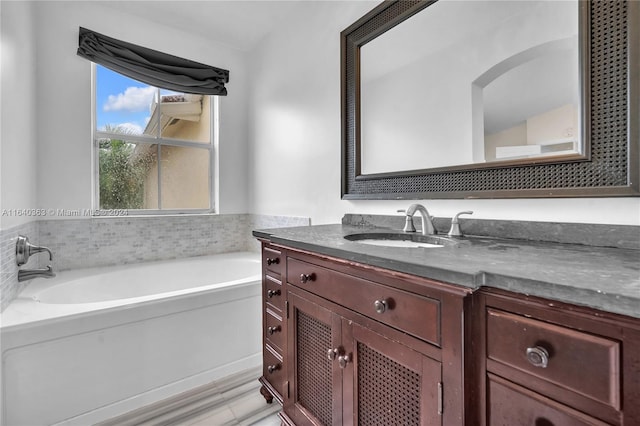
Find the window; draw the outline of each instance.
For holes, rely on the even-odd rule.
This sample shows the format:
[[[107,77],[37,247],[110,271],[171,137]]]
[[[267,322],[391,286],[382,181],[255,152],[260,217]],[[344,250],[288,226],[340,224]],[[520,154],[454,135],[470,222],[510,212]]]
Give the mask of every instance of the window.
[[[138,213],[164,213],[213,211],[213,180],[215,119],[218,96],[186,94],[158,88],[137,81],[110,70],[100,65],[94,65],[94,138],[95,184],[94,207],[100,210],[123,209],[134,210]]]

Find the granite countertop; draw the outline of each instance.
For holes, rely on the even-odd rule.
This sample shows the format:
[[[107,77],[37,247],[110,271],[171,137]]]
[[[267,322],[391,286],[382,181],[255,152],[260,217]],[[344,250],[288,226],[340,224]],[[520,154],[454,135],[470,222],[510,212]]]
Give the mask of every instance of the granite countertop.
[[[410,248],[375,246],[347,240],[344,235],[375,232],[390,232],[390,229],[345,225],[316,225],[311,226],[252,231],[255,237],[267,239],[274,243],[311,251],[360,263],[384,268],[471,288],[490,287],[591,307],[605,311],[640,318],[640,250],[484,237],[462,237],[457,245],[434,248]]]

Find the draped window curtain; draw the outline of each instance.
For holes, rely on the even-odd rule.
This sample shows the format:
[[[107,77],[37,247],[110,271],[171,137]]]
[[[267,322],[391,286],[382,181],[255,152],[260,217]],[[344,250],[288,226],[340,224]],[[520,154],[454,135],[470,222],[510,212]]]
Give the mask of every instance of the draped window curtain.
[[[85,28],[79,27],[79,43],[77,54],[82,57],[131,78],[159,88],[194,94],[227,96],[227,91],[224,84],[229,82],[229,71],[185,59],[108,37]]]

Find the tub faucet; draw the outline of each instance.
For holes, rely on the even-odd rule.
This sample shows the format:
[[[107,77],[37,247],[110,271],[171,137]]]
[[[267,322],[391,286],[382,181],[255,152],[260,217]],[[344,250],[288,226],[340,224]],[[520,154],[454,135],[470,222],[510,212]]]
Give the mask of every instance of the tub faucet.
[[[419,204],[413,204],[406,210],[398,210],[398,212],[405,212],[406,216],[406,220],[405,225],[403,231],[408,232],[417,232],[413,222],[413,217],[416,211],[420,213],[421,217],[422,233],[424,235],[433,235],[437,234],[437,230],[435,228],[433,222],[433,218],[429,214],[427,210],[423,205]]]
[[[51,278],[57,275],[54,273],[51,265],[48,265],[46,268],[40,269],[18,270],[18,282],[26,281],[31,279],[40,277],[47,278]]]
[[[27,237],[19,235],[16,244],[16,262],[17,266],[21,266],[27,263],[31,255],[42,252],[45,252],[49,254],[49,262],[52,262],[52,253],[49,248],[42,246],[36,246],[30,243]],[[24,281],[39,277],[50,278],[55,276],[51,265],[49,265],[43,269],[27,269],[18,271],[18,281]]]

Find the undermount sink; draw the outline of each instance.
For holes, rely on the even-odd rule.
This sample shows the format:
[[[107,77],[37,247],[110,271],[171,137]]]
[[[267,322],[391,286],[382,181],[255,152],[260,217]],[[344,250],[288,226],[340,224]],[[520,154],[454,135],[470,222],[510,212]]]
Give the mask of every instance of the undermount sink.
[[[354,241],[359,243],[373,245],[389,247],[418,248],[441,248],[447,246],[456,246],[458,242],[449,238],[432,235],[424,235],[416,233],[395,233],[391,232],[387,233],[376,232],[374,233],[361,233],[345,235],[344,238],[350,241]]]

